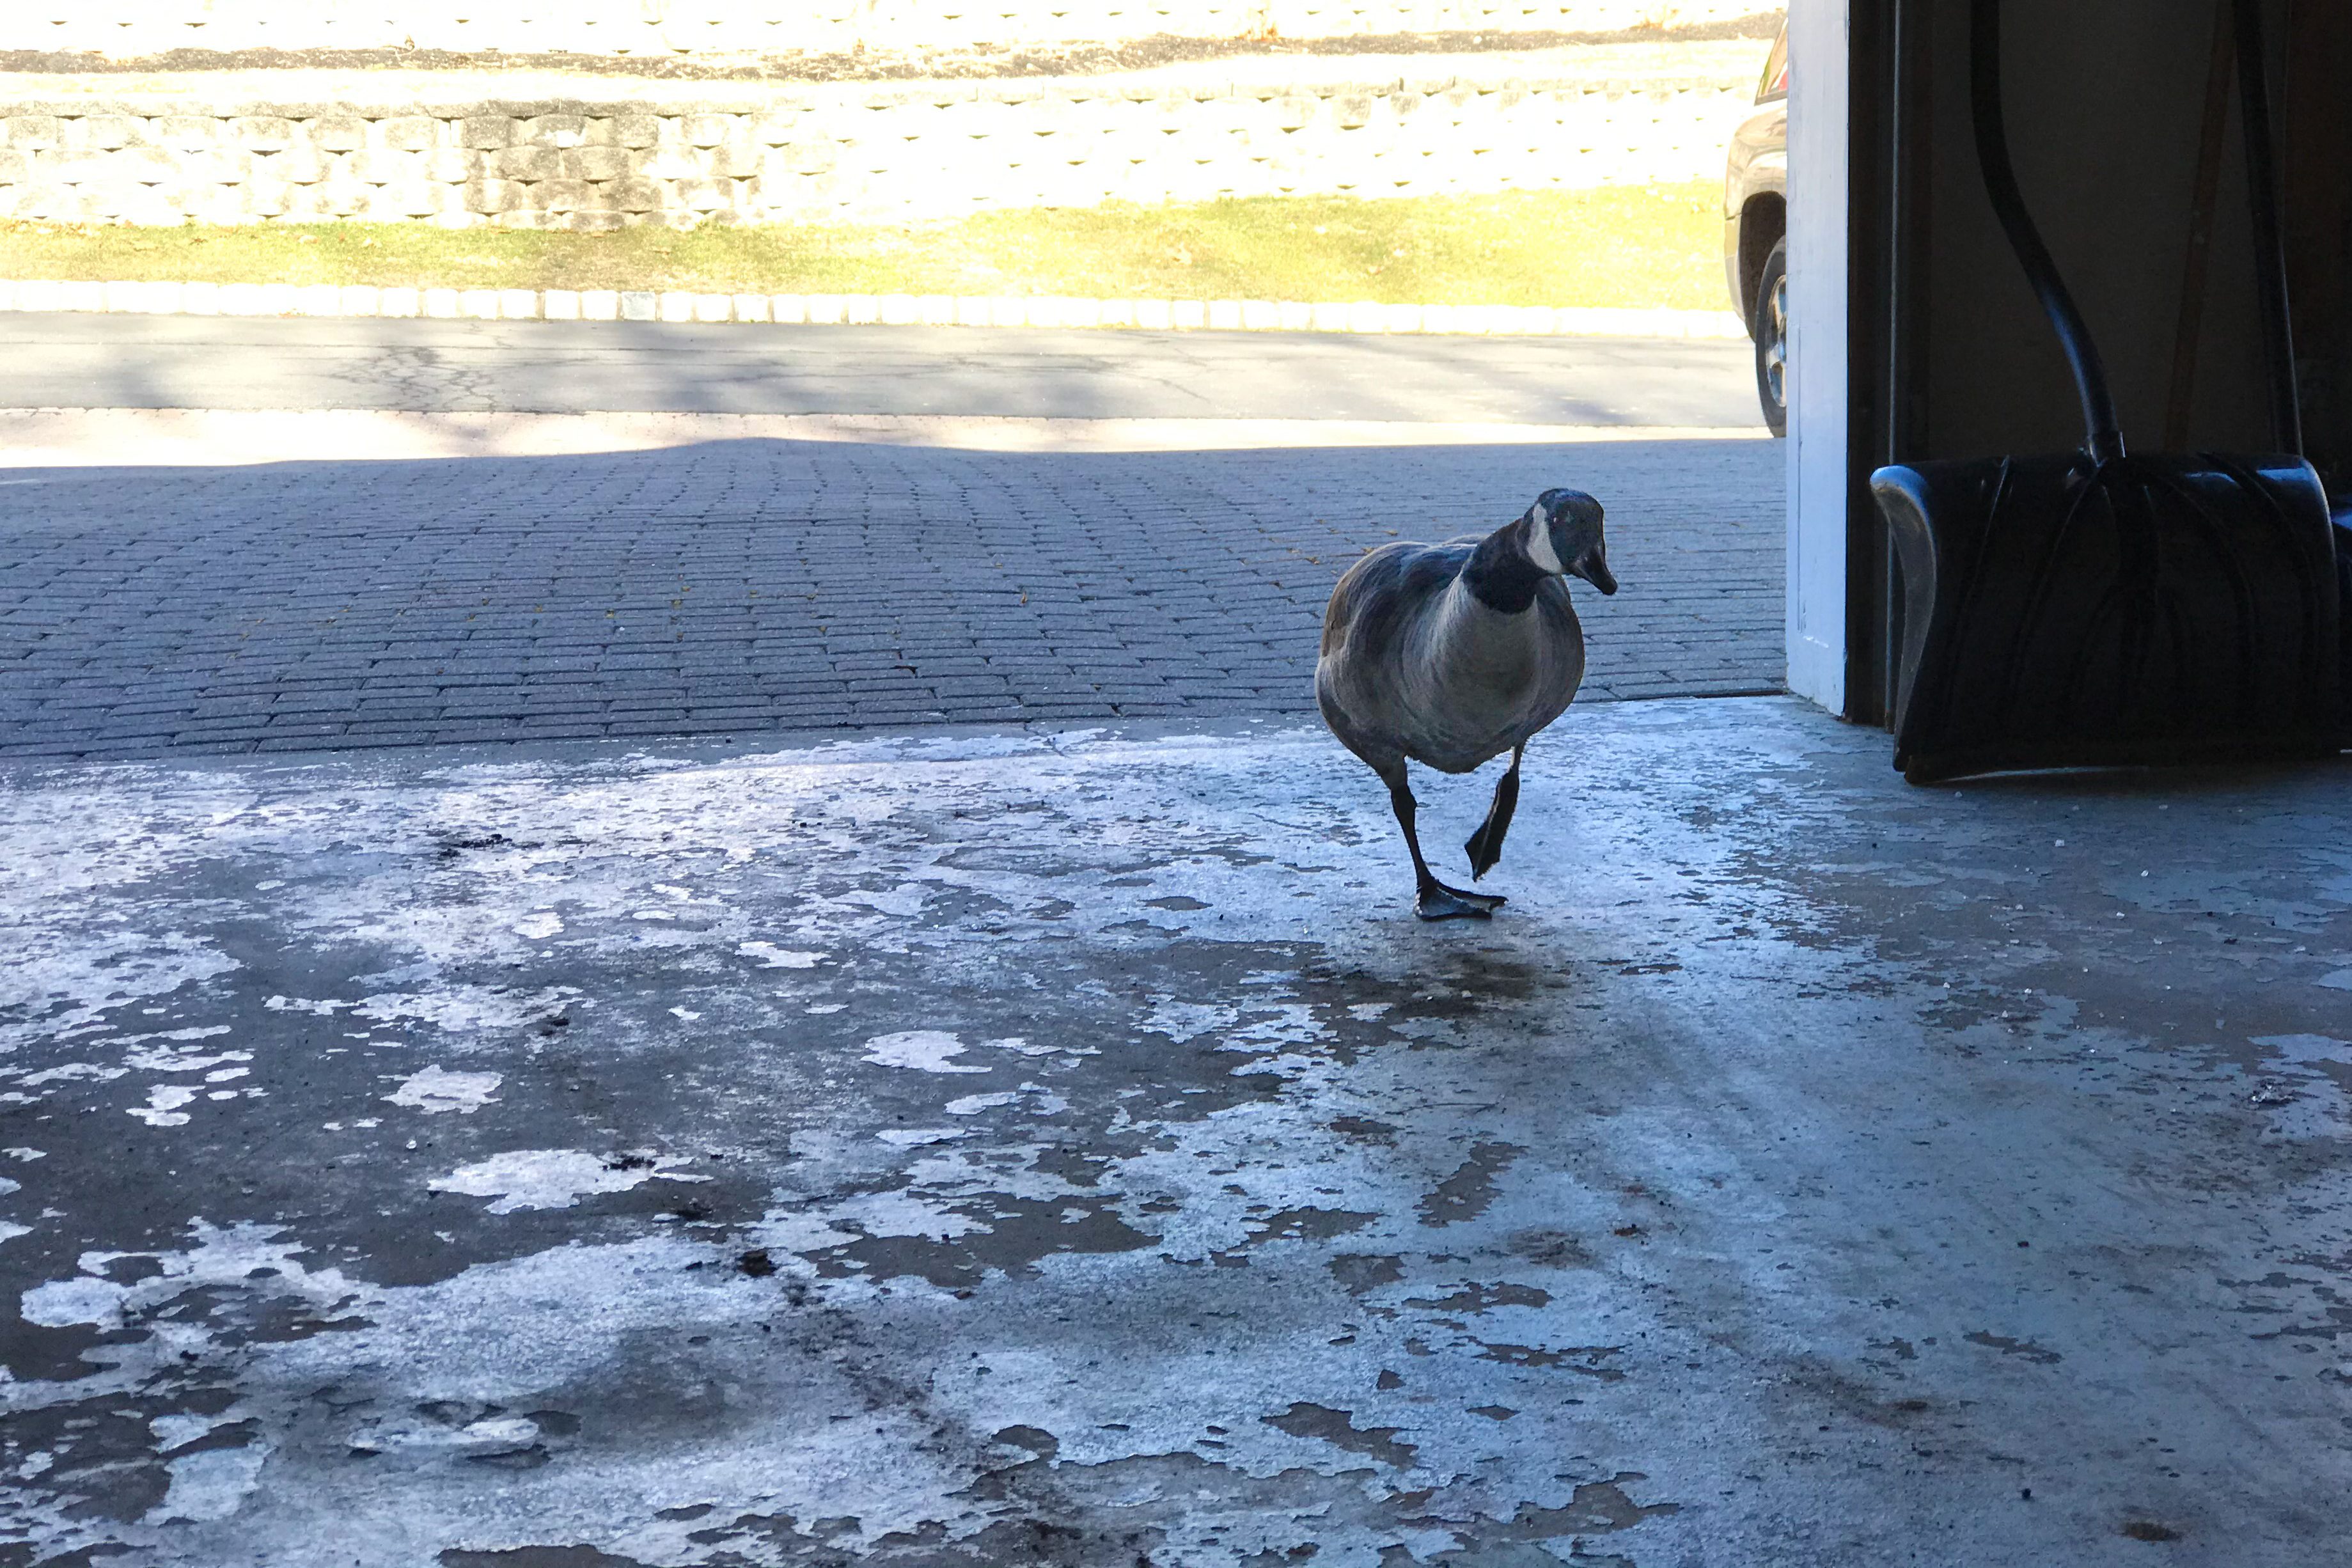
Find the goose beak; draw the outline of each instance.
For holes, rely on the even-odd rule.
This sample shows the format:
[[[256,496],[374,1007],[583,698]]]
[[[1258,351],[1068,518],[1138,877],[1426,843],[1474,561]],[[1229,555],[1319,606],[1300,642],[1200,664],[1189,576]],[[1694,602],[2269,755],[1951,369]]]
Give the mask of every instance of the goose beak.
[[[1602,556],[1597,552],[1579,562],[1572,569],[1573,573],[1591,584],[1605,596],[1616,595],[1618,584]]]

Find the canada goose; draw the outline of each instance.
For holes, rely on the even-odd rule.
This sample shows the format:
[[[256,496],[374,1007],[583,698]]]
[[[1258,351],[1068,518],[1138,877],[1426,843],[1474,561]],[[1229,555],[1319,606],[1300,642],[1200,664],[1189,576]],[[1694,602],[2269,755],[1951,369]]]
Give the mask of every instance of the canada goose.
[[[1586,666],[1582,632],[1561,577],[1580,575],[1607,595],[1618,587],[1605,560],[1602,507],[1580,490],[1545,490],[1522,517],[1484,537],[1466,535],[1436,545],[1400,542],[1367,553],[1340,578],[1327,609],[1316,680],[1319,710],[1333,733],[1383,780],[1412,858],[1420,919],[1487,918],[1506,899],[1449,887],[1432,875],[1419,845],[1406,770],[1408,759],[1449,773],[1467,773],[1507,750],[1513,754],[1483,824],[1465,846],[1476,880],[1496,863],[1517,801],[1525,743],[1570,707]]]

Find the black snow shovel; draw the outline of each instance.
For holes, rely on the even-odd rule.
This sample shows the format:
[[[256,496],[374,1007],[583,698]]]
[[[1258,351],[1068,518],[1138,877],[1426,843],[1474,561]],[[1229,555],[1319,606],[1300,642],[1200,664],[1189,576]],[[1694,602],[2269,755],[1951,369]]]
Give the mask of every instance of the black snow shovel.
[[[1989,198],[2071,364],[2087,433],[2081,452],[1889,466],[1873,475],[1872,489],[1891,529],[1904,581],[1905,626],[1897,676],[1895,763],[1913,784],[1997,770],[2317,756],[2341,748],[2339,595],[2333,525],[2318,475],[2299,455],[2126,454],[2099,355],[2021,197],[2008,151],[2000,88],[2000,0],[1972,0],[1971,96],[1976,143]],[[2268,159],[2264,104],[2244,101],[2250,168]]]

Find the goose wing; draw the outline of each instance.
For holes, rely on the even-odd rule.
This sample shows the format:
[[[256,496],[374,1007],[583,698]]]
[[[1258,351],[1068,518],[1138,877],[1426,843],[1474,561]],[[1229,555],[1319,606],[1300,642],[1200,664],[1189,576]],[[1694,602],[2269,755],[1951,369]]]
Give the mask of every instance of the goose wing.
[[[1432,605],[1458,574],[1479,540],[1475,535],[1435,544],[1400,542],[1381,547],[1360,558],[1339,579],[1327,608],[1319,653],[1326,658],[1345,648],[1350,660],[1381,658],[1418,612]]]

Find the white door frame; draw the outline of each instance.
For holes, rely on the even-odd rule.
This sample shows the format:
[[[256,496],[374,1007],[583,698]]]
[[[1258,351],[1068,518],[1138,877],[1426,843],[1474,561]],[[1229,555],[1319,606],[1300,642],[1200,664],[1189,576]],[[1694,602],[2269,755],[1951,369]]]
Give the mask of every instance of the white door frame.
[[[1849,0],[1790,0],[1788,18],[1790,87],[1788,124],[1789,194],[1788,525],[1786,638],[1789,688],[1835,713],[1846,711],[1847,539],[1849,490],[1849,417],[1847,336],[1849,200]]]

